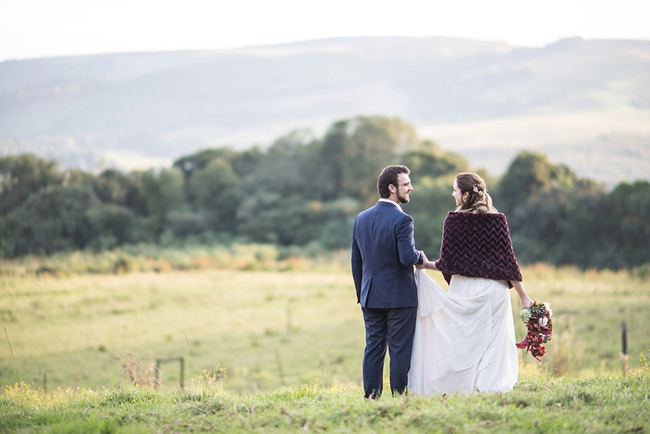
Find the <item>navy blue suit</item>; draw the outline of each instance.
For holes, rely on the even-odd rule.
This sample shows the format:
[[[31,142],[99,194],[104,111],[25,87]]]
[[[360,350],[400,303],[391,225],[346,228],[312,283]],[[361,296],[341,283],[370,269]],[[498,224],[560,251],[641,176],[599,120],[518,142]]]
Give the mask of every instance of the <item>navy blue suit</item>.
[[[395,205],[380,200],[376,205],[358,214],[353,224],[351,266],[358,300],[362,308],[366,331],[366,345],[363,362],[363,382],[366,397],[375,397],[380,395],[382,391],[384,359],[387,345],[390,357],[390,384],[393,393],[402,393],[406,390],[416,318],[417,304],[417,289],[414,279],[414,264],[421,264],[423,259],[414,244],[412,218]]]

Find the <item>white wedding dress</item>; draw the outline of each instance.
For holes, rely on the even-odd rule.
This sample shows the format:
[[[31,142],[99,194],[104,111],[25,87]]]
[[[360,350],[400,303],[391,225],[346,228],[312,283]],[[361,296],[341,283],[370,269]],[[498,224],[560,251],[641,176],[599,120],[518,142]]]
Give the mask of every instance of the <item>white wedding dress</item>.
[[[470,278],[453,275],[448,292],[444,290],[429,277],[424,270],[416,270],[416,280],[418,288],[418,314],[415,332],[408,386],[409,392],[425,395],[437,393],[472,393],[478,391],[510,391],[518,379],[518,361],[509,289],[505,282],[479,278]]]

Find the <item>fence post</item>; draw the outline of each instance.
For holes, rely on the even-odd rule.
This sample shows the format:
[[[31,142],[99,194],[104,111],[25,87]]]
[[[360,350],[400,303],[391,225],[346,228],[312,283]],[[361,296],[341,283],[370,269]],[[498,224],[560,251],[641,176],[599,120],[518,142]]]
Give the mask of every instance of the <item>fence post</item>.
[[[284,372],[282,364],[280,358],[279,353],[276,349],[275,353],[277,366],[278,368],[278,372],[281,386],[284,386]]]
[[[179,360],[180,364],[180,387],[183,388],[184,386],[184,359],[181,355],[176,357],[172,357],[163,359],[156,359],[156,379],[159,386],[162,383],[160,378],[161,372],[160,365],[167,362]]]
[[[626,376],[628,368],[627,342],[627,330],[626,323],[624,320],[621,324],[622,349],[622,352],[618,355],[622,363],[622,367],[623,375]]]
[[[184,386],[184,358],[182,357],[180,357],[180,384],[181,390]]]
[[[292,326],[291,323],[291,307],[289,303],[287,306],[286,314],[287,332],[287,333],[291,333]]]

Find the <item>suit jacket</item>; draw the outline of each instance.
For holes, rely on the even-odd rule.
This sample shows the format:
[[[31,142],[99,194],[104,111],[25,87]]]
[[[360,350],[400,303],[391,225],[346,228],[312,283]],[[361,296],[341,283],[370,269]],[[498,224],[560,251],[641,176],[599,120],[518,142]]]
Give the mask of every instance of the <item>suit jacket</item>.
[[[376,205],[358,214],[353,225],[351,261],[352,270],[358,301],[362,307],[373,308],[390,308],[417,307],[417,289],[414,277],[413,265],[422,263],[423,259],[415,247],[413,235],[413,219],[396,206],[390,203],[379,201]]]

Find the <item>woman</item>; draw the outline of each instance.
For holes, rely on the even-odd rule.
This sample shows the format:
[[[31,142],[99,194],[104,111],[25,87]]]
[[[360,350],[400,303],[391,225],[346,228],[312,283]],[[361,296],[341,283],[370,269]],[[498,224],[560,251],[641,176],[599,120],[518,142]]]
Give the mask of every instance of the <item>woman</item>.
[[[513,252],[505,216],[494,208],[483,179],[475,173],[459,173],[454,180],[452,193],[457,205],[456,211],[448,213],[444,223],[440,259],[432,262],[427,260],[419,267],[442,272],[449,285],[449,292],[444,291],[421,269],[416,272],[419,306],[409,378],[409,390],[421,394],[486,391],[510,391],[517,380],[518,366],[509,288],[513,286],[519,297],[522,310],[534,303],[525,292],[517,262]]]

